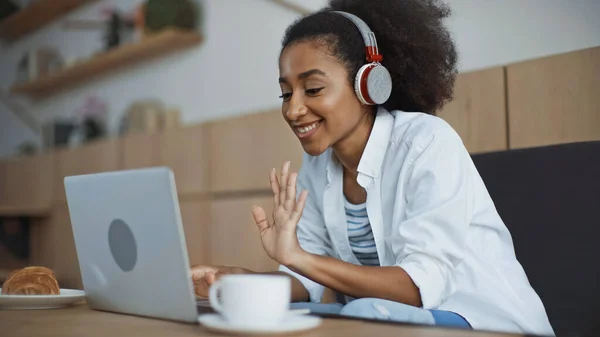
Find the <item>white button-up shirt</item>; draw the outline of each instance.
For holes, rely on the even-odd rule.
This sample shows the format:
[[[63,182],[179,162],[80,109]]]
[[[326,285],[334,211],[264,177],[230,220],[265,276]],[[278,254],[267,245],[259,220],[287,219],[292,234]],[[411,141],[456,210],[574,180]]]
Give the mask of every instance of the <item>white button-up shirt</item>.
[[[398,266],[405,270],[419,289],[424,309],[448,310],[460,314],[476,329],[554,335],[541,300],[529,283],[523,268],[516,259],[510,233],[499,216],[483,182],[460,138],[454,130],[440,118],[422,113],[389,112],[380,107],[369,139],[359,164],[357,181],[367,192],[366,208],[382,266]],[[300,244],[307,252],[334,257],[355,264],[359,264],[349,244],[344,207],[343,182],[343,168],[329,148],[321,155],[314,157],[306,155],[298,177],[298,192],[308,188],[309,194],[297,231]],[[280,270],[290,273],[301,281],[309,292],[311,302],[320,302],[324,287],[282,266]]]

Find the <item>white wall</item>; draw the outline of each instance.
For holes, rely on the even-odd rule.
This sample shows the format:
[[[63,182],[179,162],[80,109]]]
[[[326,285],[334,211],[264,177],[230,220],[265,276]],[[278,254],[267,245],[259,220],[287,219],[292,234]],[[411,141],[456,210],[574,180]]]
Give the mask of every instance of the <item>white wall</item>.
[[[460,54],[460,70],[466,71],[513,63],[520,61],[587,48],[600,45],[600,1],[596,0],[448,0],[455,14],[448,22],[449,28],[453,34]]]
[[[277,60],[281,38],[286,27],[298,17],[295,13],[265,0],[197,0],[203,3],[205,14],[204,30],[206,39],[202,45],[180,53],[114,73],[107,77],[90,82],[37,103],[24,102],[36,116],[43,120],[71,114],[88,95],[98,95],[109,102],[111,129],[115,130],[123,112],[133,100],[145,98],[159,98],[169,105],[180,106],[185,123],[194,123],[278,107]],[[512,63],[518,61],[600,45],[600,0],[448,0],[455,13],[447,23],[457,43],[460,56],[460,70],[465,71]],[[10,46],[0,46],[0,88],[7,89],[13,81],[17,61],[26,50],[44,44],[58,46],[66,57],[77,57],[91,54],[102,47],[102,32],[61,30],[58,22]],[[0,157],[12,154],[16,144],[26,139],[36,138],[0,105]],[[101,7],[116,2],[122,9],[129,9],[141,0],[103,1],[72,13],[71,18],[98,18]],[[326,4],[326,0],[290,0],[314,11]]]
[[[520,61],[592,47],[600,45],[600,0],[442,0],[450,5],[454,15],[446,22],[455,40],[460,56],[459,71],[468,71],[513,63]],[[311,10],[316,10],[327,4],[328,0],[289,0]]]
[[[111,128],[115,133],[123,113],[134,100],[148,98],[159,98],[167,105],[181,107],[184,123],[192,123],[279,107],[279,93],[277,59],[283,31],[297,17],[296,13],[265,0],[203,0],[205,17],[204,30],[205,40],[200,46],[135,66],[87,83],[37,103],[29,104],[30,110],[42,120],[72,114],[88,95],[97,95],[109,102]],[[26,50],[44,44],[56,45],[66,57],[86,56],[102,48],[102,32],[88,31],[68,31],[61,29],[58,22],[10,46],[2,46],[0,57],[0,85],[4,91],[13,83],[17,61]],[[14,144],[29,138],[8,113],[4,106],[0,106],[0,132],[3,136],[0,145],[0,157],[14,152]],[[111,2],[105,0],[73,12],[68,18],[93,19],[98,18],[100,9]],[[118,0],[117,4],[123,9],[132,9],[139,0]],[[22,139],[16,140],[16,134],[24,133]]]

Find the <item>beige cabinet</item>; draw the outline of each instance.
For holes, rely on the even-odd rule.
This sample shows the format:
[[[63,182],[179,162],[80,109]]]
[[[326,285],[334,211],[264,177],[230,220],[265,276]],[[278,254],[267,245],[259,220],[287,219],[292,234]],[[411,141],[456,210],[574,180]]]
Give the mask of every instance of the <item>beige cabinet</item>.
[[[0,210],[0,214],[7,215],[16,215],[29,214],[42,215],[49,211],[51,204],[53,188],[54,168],[53,155],[45,153],[36,155],[6,159],[0,162]]]
[[[65,202],[66,198],[64,186],[64,177],[70,176],[118,170],[122,168],[121,157],[121,143],[119,139],[106,139],[78,147],[66,149],[62,149],[55,152],[55,162],[56,164],[54,186],[54,200],[57,202]]]
[[[210,132],[211,154],[209,162],[211,166],[211,188],[213,192],[252,191],[269,189],[269,172],[274,167],[279,169],[284,161],[291,161],[292,169],[297,170],[301,167],[303,151],[299,141],[283,118],[279,110],[264,113],[248,115],[228,120],[215,122],[210,124]]]
[[[214,200],[211,204],[211,229],[210,250],[211,260],[214,264],[241,267],[256,271],[269,271],[276,270],[278,264],[267,256],[262,247],[259,230],[253,220],[251,210],[253,205],[258,205],[264,208],[270,218],[273,207],[273,197],[243,197],[224,200]]]
[[[55,273],[61,287],[65,288],[82,289],[82,283],[74,239],[68,208],[66,203],[55,203],[50,216],[44,219],[32,227],[32,248],[30,261],[32,265],[39,265],[51,268]]]
[[[208,200],[196,199],[185,199],[180,198],[180,207],[189,261],[191,265],[202,264],[210,264],[210,259],[211,230],[210,215],[210,203]]]
[[[209,189],[209,133],[206,125],[201,124],[183,128],[170,130],[160,135],[159,146],[159,164],[170,167],[174,173],[177,186],[177,190],[179,194],[191,194],[200,195],[208,193]]]
[[[589,49],[518,63],[507,67],[510,148],[521,148],[582,141],[600,140],[600,47]]]
[[[507,150],[507,124],[505,90],[504,68],[498,67],[489,69],[460,74],[456,78],[454,97],[437,115],[448,122],[457,132],[461,137],[469,153],[476,153]]]
[[[121,141],[122,145],[122,169],[134,169],[157,166],[160,165],[160,142],[161,138],[159,133],[143,133],[141,134],[134,134],[123,137]]]

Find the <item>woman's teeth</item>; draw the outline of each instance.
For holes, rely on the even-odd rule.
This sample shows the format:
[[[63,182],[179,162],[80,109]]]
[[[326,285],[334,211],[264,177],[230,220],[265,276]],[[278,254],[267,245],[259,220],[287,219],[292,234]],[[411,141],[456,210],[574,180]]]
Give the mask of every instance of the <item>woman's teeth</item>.
[[[299,133],[305,133],[310,131],[314,129],[319,125],[320,121],[318,121],[308,126],[302,127],[298,127],[296,128]]]

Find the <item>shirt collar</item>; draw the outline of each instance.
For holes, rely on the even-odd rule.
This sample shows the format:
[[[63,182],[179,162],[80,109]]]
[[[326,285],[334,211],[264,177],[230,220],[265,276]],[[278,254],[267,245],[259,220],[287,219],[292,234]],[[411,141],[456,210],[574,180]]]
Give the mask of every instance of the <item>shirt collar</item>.
[[[375,179],[379,176],[393,127],[395,118],[392,114],[383,107],[379,106],[377,111],[376,118],[364,151],[359,162],[357,171],[362,174]],[[336,174],[342,174],[341,164],[333,152],[334,151],[330,151],[330,159],[327,165],[327,174],[328,182],[332,181],[332,169],[334,169]]]
[[[383,107],[379,106],[373,127],[358,166],[358,172],[373,178],[379,177],[381,169],[394,124],[394,116]]]

